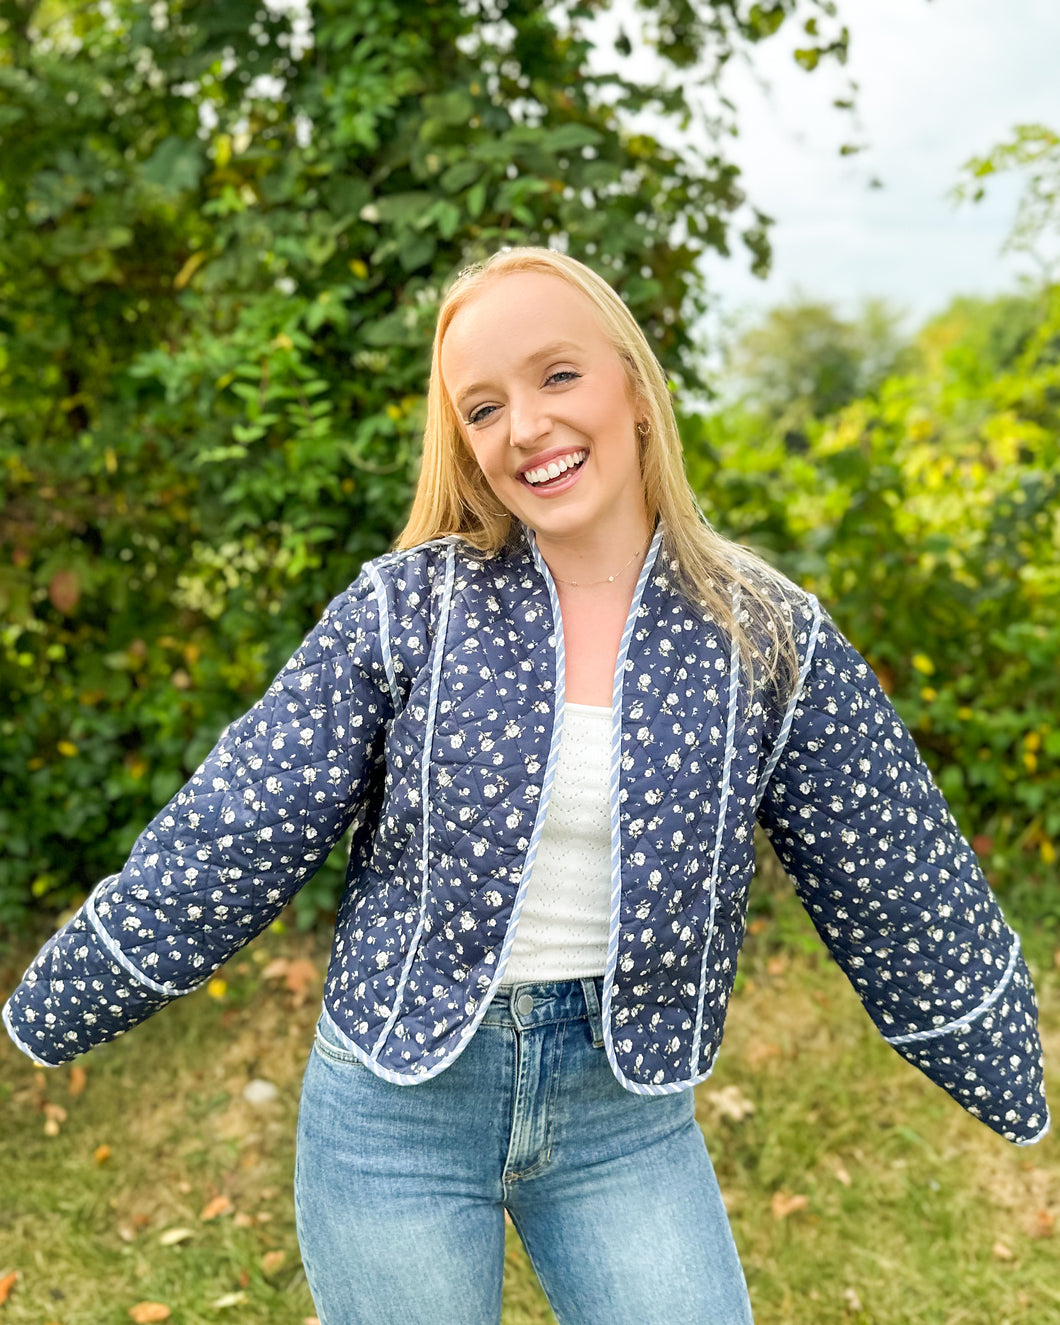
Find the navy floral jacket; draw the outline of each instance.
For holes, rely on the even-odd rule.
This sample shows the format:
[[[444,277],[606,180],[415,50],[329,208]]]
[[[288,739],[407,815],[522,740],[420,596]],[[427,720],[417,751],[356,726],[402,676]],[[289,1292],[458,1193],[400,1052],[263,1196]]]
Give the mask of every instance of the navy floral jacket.
[[[276,916],[351,826],[352,847],[321,1014],[344,1046],[387,1082],[413,1085],[443,1071],[469,1042],[505,970],[549,802],[564,720],[564,645],[558,595],[531,531],[520,525],[508,549],[486,560],[455,536],[374,558],[328,609],[258,703],[226,729],[199,769],[143,831],[120,872],[101,881],[75,916],[45,944],[3,1010],[13,1040],[39,1064],[58,1065],[117,1035],[199,984]],[[787,698],[750,701],[738,649],[679,595],[658,527],[640,575],[621,642],[614,683],[611,769],[612,901],[602,1009],[606,1054],[617,1081],[634,1094],[684,1090],[708,1076],[716,1060],[745,926],[756,822],[764,827],[815,925],[886,1040],[988,1126],[1021,1145],[1040,1139],[1048,1127],[1034,989],[1018,943],[909,734],[869,668],[811,596],[788,582],[784,596],[802,660],[797,685]]]

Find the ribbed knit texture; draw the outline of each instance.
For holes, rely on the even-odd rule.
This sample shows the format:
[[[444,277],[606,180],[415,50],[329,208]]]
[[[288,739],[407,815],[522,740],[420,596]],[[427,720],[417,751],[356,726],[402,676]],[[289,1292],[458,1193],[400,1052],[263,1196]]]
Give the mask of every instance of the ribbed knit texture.
[[[523,982],[564,980],[605,973],[611,888],[611,849],[608,785],[611,729],[611,708],[566,703],[556,774],[536,860],[501,987]]]

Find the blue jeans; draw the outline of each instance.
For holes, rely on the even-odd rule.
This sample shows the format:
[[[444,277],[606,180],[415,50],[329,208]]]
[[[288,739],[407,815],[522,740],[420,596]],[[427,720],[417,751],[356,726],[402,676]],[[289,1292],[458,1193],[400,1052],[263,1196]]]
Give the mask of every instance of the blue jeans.
[[[600,1010],[601,978],[520,984],[495,996],[470,1042],[448,1069],[425,1081],[404,1087],[380,1079],[342,1047],[322,1017],[305,1072],[299,1115],[295,1185],[297,1226],[306,1274],[322,1325],[496,1325],[500,1321],[505,1241],[504,1210],[508,1211],[560,1325],[749,1325],[751,1314],[744,1278],[701,1129],[695,1119],[692,1089],[665,1095],[634,1095],[617,1083],[604,1053]]]

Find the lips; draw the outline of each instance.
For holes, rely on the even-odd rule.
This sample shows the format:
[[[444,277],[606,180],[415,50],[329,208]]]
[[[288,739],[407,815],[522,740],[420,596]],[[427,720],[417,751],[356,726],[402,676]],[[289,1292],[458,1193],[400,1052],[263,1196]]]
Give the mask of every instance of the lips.
[[[542,485],[534,485],[527,480],[524,474],[518,475],[518,481],[532,492],[541,497],[548,497],[561,494],[569,490],[578,480],[590,461],[592,454],[587,454],[582,462],[575,467],[568,470],[557,479]],[[540,467],[542,462],[538,461],[528,467],[532,471]],[[558,454],[569,454],[569,452],[562,452]]]

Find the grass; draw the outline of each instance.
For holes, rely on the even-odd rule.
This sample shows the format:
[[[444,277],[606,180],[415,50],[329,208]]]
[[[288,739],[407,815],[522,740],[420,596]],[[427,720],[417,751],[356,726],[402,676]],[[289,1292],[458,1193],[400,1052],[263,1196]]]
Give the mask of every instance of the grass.
[[[1060,1149],[1054,1134],[1034,1148],[1014,1148],[972,1119],[882,1043],[789,892],[777,890],[766,895],[746,947],[723,1050],[714,1076],[697,1088],[697,1110],[727,1202],[759,1325],[1046,1325],[1060,1321],[1060,1259],[1052,1222],[1060,1212]],[[130,1308],[146,1300],[169,1306],[173,1325],[298,1324],[314,1313],[298,1256],[291,1195],[295,1123],[300,1081],[318,1007],[326,950],[320,939],[269,932],[228,965],[221,997],[202,991],[168,1008],[151,1023],[81,1059],[83,1079],[72,1068],[37,1070],[3,1036],[0,1045],[0,1275],[21,1275],[0,1311],[0,1325],[128,1325]],[[515,1232],[508,1228],[503,1325],[554,1321]],[[1023,935],[1039,987],[1048,1066],[1060,1063],[1060,975],[1046,934]],[[255,1077],[275,1082],[277,1098],[257,1107],[243,1100],[243,1087]],[[295,966],[289,990],[268,965],[280,957],[312,961],[316,974]],[[231,1208],[208,1221],[200,1217],[209,1203],[227,1196]],[[8,990],[22,967],[13,960],[0,976]]]

